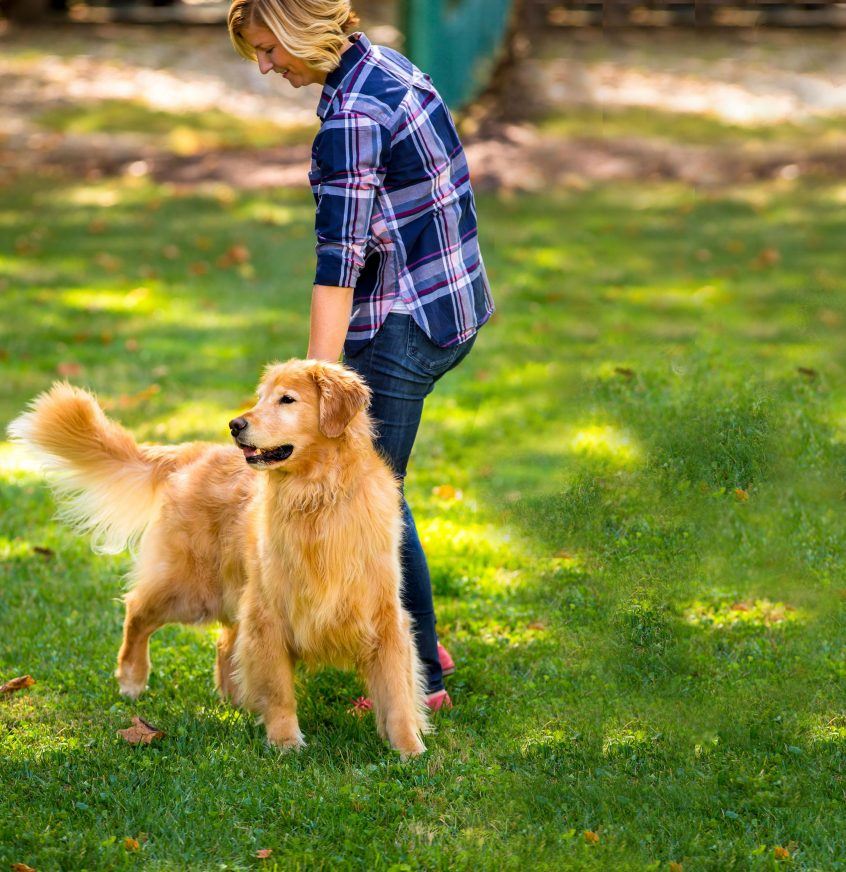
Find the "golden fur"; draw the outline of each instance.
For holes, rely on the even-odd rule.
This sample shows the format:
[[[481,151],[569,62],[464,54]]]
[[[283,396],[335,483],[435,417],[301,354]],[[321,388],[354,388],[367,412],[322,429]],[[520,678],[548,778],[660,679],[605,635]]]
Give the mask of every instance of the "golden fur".
[[[148,642],[152,632],[168,622],[222,622],[215,675],[222,694],[262,714],[269,741],[287,749],[302,745],[294,696],[294,665],[298,659],[310,664],[355,665],[362,673],[375,706],[378,731],[403,755],[422,753],[426,726],[423,684],[408,617],[400,602],[400,508],[397,482],[374,447],[366,407],[370,392],[357,376],[339,365],[294,360],[266,368],[254,407],[232,423],[236,446],[193,443],[177,446],[139,445],[120,425],[107,419],[91,394],[62,382],[34,400],[30,410],[10,424],[9,435],[39,452],[56,473],[66,519],[92,533],[99,547],[113,552],[137,541],[138,549],[125,602],[124,634],[116,674],[122,693],[135,698],[145,689],[150,669]],[[285,460],[263,453],[284,445],[293,451]]]

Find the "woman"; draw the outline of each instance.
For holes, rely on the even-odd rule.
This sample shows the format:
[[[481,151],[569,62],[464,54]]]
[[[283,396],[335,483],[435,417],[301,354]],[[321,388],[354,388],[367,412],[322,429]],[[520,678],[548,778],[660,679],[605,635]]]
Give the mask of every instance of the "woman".
[[[229,34],[239,55],[257,62],[262,73],[278,72],[296,88],[315,83],[324,86],[316,111],[322,123],[313,145],[310,179],[316,203],[317,264],[312,296],[308,357],[337,361],[339,356],[365,379],[374,394],[370,410],[378,426],[378,444],[402,482],[427,396],[438,379],[462,360],[472,347],[478,328],[489,319],[494,307],[478,246],[475,207],[465,156],[449,113],[431,81],[396,50],[372,45],[362,32],[352,32],[359,20],[346,0],[233,0],[228,17]],[[455,665],[437,638],[429,572],[411,512],[403,497],[405,529],[402,553],[405,605],[413,619],[417,647],[427,675],[429,706],[435,710],[452,705],[442,679]]]

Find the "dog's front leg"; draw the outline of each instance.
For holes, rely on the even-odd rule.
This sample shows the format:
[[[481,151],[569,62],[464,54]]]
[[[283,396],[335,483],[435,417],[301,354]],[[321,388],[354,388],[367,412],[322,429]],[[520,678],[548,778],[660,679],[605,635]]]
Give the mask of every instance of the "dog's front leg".
[[[374,703],[378,730],[404,758],[418,755],[426,751],[420,735],[428,731],[420,666],[413,644],[408,615],[401,612],[384,615],[378,627],[375,647],[362,665],[369,691]]]
[[[265,725],[268,742],[286,750],[296,750],[306,745],[298,725],[294,684],[294,660],[286,645],[280,621],[267,610],[249,590],[245,595],[235,648],[235,658],[245,705],[261,715]]]

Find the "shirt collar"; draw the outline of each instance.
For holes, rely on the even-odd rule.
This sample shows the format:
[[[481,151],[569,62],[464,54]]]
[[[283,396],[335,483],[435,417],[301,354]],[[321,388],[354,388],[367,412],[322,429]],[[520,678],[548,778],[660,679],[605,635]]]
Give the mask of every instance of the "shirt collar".
[[[327,75],[317,109],[317,114],[323,121],[335,95],[345,80],[369,52],[372,44],[363,32],[355,32],[348,37],[354,46],[341,55],[339,65]]]

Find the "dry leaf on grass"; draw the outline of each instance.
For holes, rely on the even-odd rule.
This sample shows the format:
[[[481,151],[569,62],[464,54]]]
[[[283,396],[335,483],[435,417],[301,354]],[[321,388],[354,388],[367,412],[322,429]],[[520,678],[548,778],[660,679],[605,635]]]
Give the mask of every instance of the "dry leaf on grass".
[[[140,845],[139,841],[133,838],[129,837],[125,837],[123,841],[124,847],[127,851],[134,852],[138,851],[140,849]]]
[[[585,830],[583,836],[584,834],[584,841],[588,844],[595,844],[599,843],[600,839],[599,835],[595,832]]]
[[[13,863],[11,867],[12,872],[37,872],[34,868],[24,863]]]
[[[463,495],[461,491],[449,484],[444,484],[434,487],[431,493],[440,499],[445,500],[461,500]]]
[[[786,860],[790,858],[790,853],[788,849],[779,845],[774,848],[774,858],[777,860]]]
[[[265,859],[271,856],[273,850],[269,848],[265,848],[257,850],[255,856],[260,859]]]
[[[117,734],[126,740],[129,744],[149,744],[153,741],[164,737],[165,733],[138,716],[133,716],[132,721],[132,726],[122,730],[118,730]]]
[[[749,494],[747,490],[740,488],[735,488],[734,493],[735,496],[738,501],[747,501],[749,498]]]
[[[55,556],[55,552],[51,548],[44,546],[37,546],[32,546],[33,552],[40,555],[44,557],[51,558]]]
[[[669,872],[683,872],[683,866],[681,863],[674,861],[669,861]]]
[[[57,373],[61,376],[66,378],[78,376],[82,371],[82,367],[80,364],[73,362],[60,362],[57,366]]]
[[[527,629],[534,630],[546,630],[547,626],[545,622],[541,620],[537,620],[531,622],[527,624]]]
[[[12,679],[1,686],[0,687],[0,693],[11,693],[34,685],[36,682],[29,674]]]

